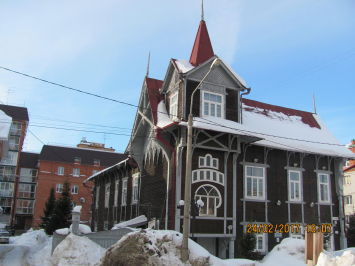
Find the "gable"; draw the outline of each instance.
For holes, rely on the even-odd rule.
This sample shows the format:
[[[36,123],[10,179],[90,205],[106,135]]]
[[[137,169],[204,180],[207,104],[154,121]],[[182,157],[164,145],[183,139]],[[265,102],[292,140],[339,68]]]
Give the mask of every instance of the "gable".
[[[210,73],[206,78],[205,81],[206,82],[212,83],[221,86],[233,89],[242,90],[244,89],[244,87],[240,81],[235,77],[232,74],[229,70],[227,66],[226,67],[223,61],[222,61],[221,65],[212,71]],[[213,59],[207,61],[207,62],[192,70],[191,72],[187,73],[187,77],[188,79],[197,80],[202,80],[210,69],[210,66],[214,58],[211,58]]]

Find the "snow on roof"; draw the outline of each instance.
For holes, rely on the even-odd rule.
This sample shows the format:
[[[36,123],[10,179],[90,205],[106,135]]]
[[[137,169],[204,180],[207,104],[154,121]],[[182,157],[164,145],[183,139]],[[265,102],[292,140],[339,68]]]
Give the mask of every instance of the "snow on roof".
[[[7,141],[8,139],[9,134],[12,121],[12,119],[11,117],[7,115],[1,109],[0,112],[0,122],[1,120],[0,127],[0,141]]]
[[[355,154],[350,151],[333,136],[318,115],[312,114],[320,128],[310,126],[302,121],[302,117],[299,116],[287,115],[281,112],[277,112],[268,110],[269,115],[265,115],[264,113],[243,104],[243,124],[221,118],[211,117],[194,118],[194,122],[193,126],[196,128],[206,129],[221,132],[244,135],[262,139],[253,144],[267,147],[299,152],[310,153],[349,158],[355,158]],[[187,122],[180,122],[179,125],[187,126]]]
[[[159,105],[158,103],[157,114],[157,123],[156,125],[161,128],[163,128],[167,126],[168,125],[173,123],[168,114],[167,115],[166,107],[164,101],[160,101]]]
[[[86,179],[83,183],[87,183],[85,182],[89,181],[97,176],[98,176],[104,172],[108,171],[110,169],[120,165],[125,162],[129,160],[129,158],[126,159],[112,166],[106,168],[100,171]]]
[[[78,205],[74,207],[72,211],[72,212],[76,212],[80,213],[82,208],[82,206],[80,205]]]
[[[141,225],[143,223],[147,223],[147,218],[144,214],[133,219],[123,222],[119,223],[114,226],[116,229],[119,228],[128,227],[137,225]]]
[[[228,63],[221,58],[219,58],[228,69],[239,81],[244,87],[247,87],[247,85],[243,78],[240,77],[231,67]]]
[[[179,60],[174,60],[175,64],[177,67],[180,73],[180,70],[182,73],[186,73],[195,67],[189,62],[183,59],[177,59]]]

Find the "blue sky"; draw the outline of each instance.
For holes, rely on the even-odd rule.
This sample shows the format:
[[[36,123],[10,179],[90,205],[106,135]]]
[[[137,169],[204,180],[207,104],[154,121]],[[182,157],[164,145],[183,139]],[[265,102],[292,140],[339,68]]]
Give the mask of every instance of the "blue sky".
[[[149,50],[151,54],[150,78],[164,79],[170,58],[189,60],[201,16],[201,0],[164,1],[160,0],[142,1],[137,0],[127,1],[114,0],[88,1],[1,1],[0,8],[0,66],[77,89],[137,105],[146,71]],[[355,2],[351,0],[334,1],[286,0],[251,1],[229,0],[204,0],[205,18],[215,54],[227,61],[252,89],[248,98],[276,105],[313,112],[312,92],[315,94],[317,111],[331,132],[344,144],[355,138],[355,125],[353,118],[355,107],[352,99],[355,92]],[[104,134],[54,129],[49,127],[64,127],[70,129],[122,134],[118,135],[106,134],[106,145],[122,153],[127,145],[136,112],[135,108],[86,95],[25,77],[0,69],[0,98],[2,102],[25,104],[30,114],[30,130],[44,143],[76,145],[83,136],[89,141],[104,142]],[[24,149],[40,151],[42,144],[28,131]],[[84,124],[93,124],[102,126],[90,126]]]

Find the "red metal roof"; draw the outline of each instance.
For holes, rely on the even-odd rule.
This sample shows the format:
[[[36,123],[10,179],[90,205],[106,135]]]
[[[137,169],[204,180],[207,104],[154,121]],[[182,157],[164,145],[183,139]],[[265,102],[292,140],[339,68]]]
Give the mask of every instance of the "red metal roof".
[[[261,113],[268,117],[268,112],[271,111],[275,112],[282,113],[288,116],[300,116],[303,123],[316,128],[321,129],[319,125],[315,119],[312,113],[298,110],[282,107],[268,104],[256,101],[243,98],[242,100],[243,104],[254,108],[262,109],[265,110]],[[243,107],[244,111],[253,111],[253,109],[247,107]]]
[[[355,170],[355,165],[353,165],[348,167],[344,169],[343,168],[343,172],[346,172],[351,170]]]
[[[190,58],[189,62],[195,67],[206,61],[212,57],[214,56],[214,54],[211,42],[209,36],[205,21],[201,20],[196,37],[195,41]]]
[[[156,126],[157,122],[157,111],[158,105],[160,101],[164,100],[164,95],[159,94],[159,90],[162,86],[163,85],[163,81],[146,77],[146,83],[148,91],[148,95],[150,103],[150,109],[151,107],[154,123]]]

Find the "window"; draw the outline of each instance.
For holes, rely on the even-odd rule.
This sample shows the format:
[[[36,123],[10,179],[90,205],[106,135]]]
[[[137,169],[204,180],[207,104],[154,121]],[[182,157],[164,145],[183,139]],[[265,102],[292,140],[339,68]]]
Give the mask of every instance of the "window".
[[[77,205],[77,204],[74,200],[71,205],[72,205],[72,209],[74,209]]]
[[[1,198],[0,201],[0,206],[1,206],[3,210],[3,214],[9,214],[11,213],[12,199],[13,198]]]
[[[262,234],[258,234],[254,235],[256,236],[256,245],[254,251],[263,252],[265,252],[265,245],[266,247],[265,239],[265,235],[263,232]]]
[[[118,206],[118,195],[119,185],[119,181],[117,181],[119,180],[115,181],[115,188],[114,201],[114,205],[115,207]]]
[[[349,167],[350,165],[350,161],[348,159],[345,164],[345,167]]]
[[[352,195],[347,195],[349,196],[344,196],[344,204],[347,205],[352,205]]]
[[[94,159],[94,165],[100,166],[100,160],[98,159]]]
[[[127,197],[127,179],[126,177],[124,181],[123,179],[122,188],[122,194],[121,205],[124,206],[126,205]]]
[[[177,117],[178,113],[178,92],[174,93],[171,97],[170,95],[170,116],[172,119]]]
[[[78,177],[79,177],[80,173],[80,169],[78,168],[73,168],[73,176]]]
[[[15,173],[16,167],[6,166],[0,166],[0,180],[5,181],[10,181],[14,182],[15,180]],[[22,172],[24,168],[21,168],[21,175],[22,177]]]
[[[204,206],[201,209],[200,216],[217,216],[217,208],[219,208],[220,207],[222,203],[222,199],[220,194],[217,188],[211,185],[203,185],[196,190],[195,197],[195,201],[201,200],[204,202]]]
[[[192,171],[192,183],[194,183],[204,181],[208,181],[221,184],[222,185],[224,185],[224,174],[220,172],[215,170],[203,169],[198,169],[200,170],[196,170]]]
[[[343,179],[343,185],[347,185],[351,184],[351,178],[348,174],[347,176],[344,176]]]
[[[107,184],[105,187],[105,208],[108,208],[109,206],[110,189],[110,184]]]
[[[64,167],[58,167],[58,175],[64,175]]]
[[[218,159],[214,158],[209,154],[208,154],[204,157],[199,156],[199,168],[204,167],[206,167],[218,169]]]
[[[96,189],[96,193],[95,206],[96,210],[99,206],[99,195],[100,187],[99,185]]]
[[[71,192],[71,194],[78,194],[78,185],[72,185]]]
[[[63,188],[63,184],[57,184],[56,187],[56,193],[62,193]]]
[[[300,172],[298,171],[289,171],[289,200],[292,201],[301,201],[301,183]]]
[[[95,221],[94,224],[94,232],[97,232],[98,228],[97,221]]]
[[[293,230],[291,230],[292,223],[291,225],[290,223],[290,228],[289,233],[291,238],[298,239],[304,239],[303,228],[303,226],[298,226],[299,225],[293,224]],[[298,227],[298,231],[297,229],[297,225]]]
[[[246,193],[246,198],[259,199],[265,199],[265,189],[264,185],[265,179],[264,172],[264,168],[258,167],[246,166],[246,174],[245,172],[246,180],[246,187],[245,185]]]
[[[107,231],[108,229],[108,221],[105,221],[104,224],[104,230]]]
[[[132,182],[132,203],[137,203],[138,201],[138,176],[134,176]]]
[[[81,162],[81,158],[77,157],[75,157],[74,163],[76,164],[80,164]]]
[[[18,199],[17,202],[16,209],[16,213],[19,214],[33,214],[33,210],[34,202],[33,200],[26,200]]]
[[[0,185],[0,197],[12,197],[13,195],[14,188],[14,184],[13,183],[1,182]]]
[[[18,151],[19,150],[20,138],[21,137],[11,136],[9,138],[9,148],[10,150],[14,150]]]
[[[330,202],[329,189],[329,175],[327,174],[319,174],[318,177],[319,198],[319,202],[329,203]]]
[[[2,158],[1,160],[1,164],[7,165],[11,165],[16,166],[17,164],[18,152],[12,151],[8,151],[8,155],[7,158]]]
[[[98,170],[93,170],[93,175],[99,172],[98,171]]]
[[[12,122],[12,124],[10,130],[10,135],[15,135],[19,136],[21,135],[21,131],[22,123],[20,122]]]
[[[19,186],[18,197],[21,198],[35,198],[36,186],[35,184],[26,184],[20,183]]]
[[[203,116],[212,116],[217,117],[224,118],[224,112],[222,112],[223,108],[223,99],[221,95],[209,92],[204,91],[203,94],[203,101],[202,99],[203,105]]]

